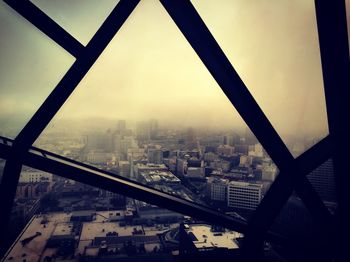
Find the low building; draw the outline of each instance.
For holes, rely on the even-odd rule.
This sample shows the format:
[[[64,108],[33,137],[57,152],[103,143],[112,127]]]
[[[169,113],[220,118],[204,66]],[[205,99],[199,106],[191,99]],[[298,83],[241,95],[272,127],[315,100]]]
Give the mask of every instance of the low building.
[[[157,185],[166,185],[170,186],[179,185],[181,182],[181,180],[175,176],[175,175],[168,171],[159,171],[157,170],[155,171],[141,172],[139,177],[140,177],[141,182],[145,183],[152,186]]]
[[[52,174],[41,171],[39,171],[35,169],[29,168],[25,168],[27,169],[22,170],[19,180],[19,183],[32,183],[47,182],[51,183],[52,181],[53,176]]]
[[[184,230],[190,242],[193,242],[194,248],[200,251],[203,250],[207,251],[208,250],[218,249],[235,250],[239,248],[238,240],[244,236],[242,234],[234,231],[227,230],[222,228],[218,228],[205,224],[184,224]]]

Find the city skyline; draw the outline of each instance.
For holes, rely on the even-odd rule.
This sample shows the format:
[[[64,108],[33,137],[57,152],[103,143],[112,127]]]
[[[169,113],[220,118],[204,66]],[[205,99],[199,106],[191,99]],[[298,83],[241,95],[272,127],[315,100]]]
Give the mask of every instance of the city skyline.
[[[0,63],[0,194],[2,201],[0,232],[0,257],[7,261],[73,261],[148,260],[186,261],[191,258],[255,261],[338,261],[348,255],[344,238],[348,231],[348,204],[347,149],[346,90],[348,85],[349,31],[349,0],[333,3],[314,0],[236,0],[203,1],[199,0],[106,0],[98,2],[91,0],[33,0],[19,1],[5,0],[0,3],[0,54],[3,59]]]

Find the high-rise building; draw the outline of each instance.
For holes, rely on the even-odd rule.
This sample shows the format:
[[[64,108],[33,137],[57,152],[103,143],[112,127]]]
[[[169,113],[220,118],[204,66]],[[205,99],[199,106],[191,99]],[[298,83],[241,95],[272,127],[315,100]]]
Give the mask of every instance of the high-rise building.
[[[119,175],[120,175],[124,177],[130,178],[130,162],[128,161],[119,161]]]
[[[142,122],[138,122],[136,128],[136,136],[138,140],[149,141],[150,139],[150,127],[149,122],[144,122],[140,121]]]
[[[225,135],[223,138],[223,144],[225,145],[234,146],[235,142],[234,140],[235,140],[234,136],[232,135]]]
[[[152,139],[156,139],[158,135],[158,121],[155,119],[151,119],[150,121],[149,119],[149,124],[150,138]]]
[[[126,121],[124,120],[119,120],[117,123],[117,131],[118,131],[122,132],[126,130]]]
[[[262,198],[262,184],[258,183],[252,183],[244,182],[232,181],[228,184],[227,199],[227,203],[229,207],[244,209],[248,209],[252,210],[256,208],[260,202]]]
[[[163,151],[161,149],[157,149],[149,148],[147,154],[148,161],[149,163],[158,164],[162,164],[163,162]]]
[[[214,201],[223,201],[223,202],[227,200],[227,190],[228,180],[224,179],[213,178],[215,179],[210,179],[208,182],[210,186],[210,199]]]
[[[334,177],[333,164],[333,160],[329,159],[316,169],[310,173],[307,177],[323,201],[332,202],[336,202],[336,190]]]
[[[185,172],[185,171],[187,168],[187,160],[179,158],[180,157],[177,157],[176,162],[176,171],[177,175],[179,175],[183,176]]]
[[[108,131],[109,132],[104,133],[98,132],[88,134],[87,138],[86,147],[85,146],[86,151],[91,150],[101,150],[110,151],[108,150],[112,149],[112,133]]]

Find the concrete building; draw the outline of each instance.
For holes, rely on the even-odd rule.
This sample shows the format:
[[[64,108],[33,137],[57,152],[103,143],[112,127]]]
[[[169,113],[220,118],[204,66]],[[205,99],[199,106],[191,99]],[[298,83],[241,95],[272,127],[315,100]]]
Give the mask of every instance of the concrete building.
[[[204,154],[204,160],[208,162],[211,162],[218,159],[218,157],[215,153],[211,152],[208,152]]]
[[[208,182],[210,189],[210,199],[214,201],[222,201],[222,202],[226,201],[227,197],[227,192],[228,180],[224,179],[212,178],[208,180]]]
[[[252,165],[252,158],[251,156],[243,155],[240,158],[240,160],[239,165],[242,166],[248,166]]]
[[[273,165],[264,165],[262,168],[262,180],[264,181],[268,181],[270,182],[274,181],[277,175],[277,168],[276,166],[272,164]]]
[[[163,153],[161,149],[157,149],[149,148],[147,154],[148,161],[149,163],[158,164],[162,164],[163,162]]]
[[[231,168],[231,163],[229,161],[221,160],[215,160],[210,163],[210,167],[214,168],[215,169],[220,169],[225,172],[228,172]]]
[[[186,168],[187,170],[187,160],[179,158],[180,157],[177,157],[176,162],[176,169],[177,175],[179,175],[183,176],[185,173]]]
[[[134,175],[136,179],[139,179],[140,173],[144,172],[155,171],[168,171],[168,168],[163,164],[155,164],[149,163],[145,164],[141,163],[136,163],[138,164],[134,165]]]
[[[263,155],[263,146],[262,148],[261,144],[255,144],[252,148],[252,150],[249,150],[248,155],[251,156],[259,157],[263,157],[264,153]]]
[[[158,185],[156,184],[165,185],[179,185],[181,182],[182,181],[170,172],[168,171],[159,171],[158,170],[154,171],[142,172],[140,174],[141,181],[149,185]]]
[[[218,155],[229,156],[233,155],[235,151],[233,146],[225,145],[220,145],[217,149],[217,153]]]
[[[186,177],[191,178],[203,178],[204,176],[204,168],[200,167],[188,167],[187,172],[185,175]]]
[[[231,181],[228,185],[227,198],[227,202],[229,207],[244,209],[255,209],[260,202],[262,198],[262,191],[263,187],[261,183],[249,183],[245,182]]]
[[[130,166],[130,162],[128,161],[119,161],[119,175],[123,176],[124,177],[130,178],[130,173],[131,169]]]
[[[95,151],[91,150],[93,151],[88,152],[86,160],[90,163],[95,164],[107,164],[107,162],[113,161],[115,158],[114,154],[106,152],[99,151]]]
[[[197,250],[207,250],[220,248],[230,250],[238,249],[239,247],[237,239],[241,238],[244,236],[237,232],[223,229],[217,230],[212,226],[205,224],[184,224],[184,229],[185,231]]]
[[[51,183],[52,181],[53,176],[52,174],[41,171],[40,171],[33,169],[28,169],[30,168],[22,170],[19,180],[19,183],[32,183],[47,182]]]

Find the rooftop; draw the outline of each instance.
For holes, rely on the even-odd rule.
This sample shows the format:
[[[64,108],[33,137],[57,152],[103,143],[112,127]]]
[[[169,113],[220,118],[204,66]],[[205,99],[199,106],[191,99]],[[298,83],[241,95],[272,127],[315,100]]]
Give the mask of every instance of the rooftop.
[[[204,224],[194,224],[192,225],[185,225],[185,229],[188,234],[192,234],[195,238],[194,238],[193,242],[197,248],[214,248],[218,247],[222,248],[235,249],[239,248],[238,244],[236,243],[236,239],[243,236],[243,235],[237,232],[233,231],[228,231],[218,232],[212,231],[212,227],[208,225]]]

